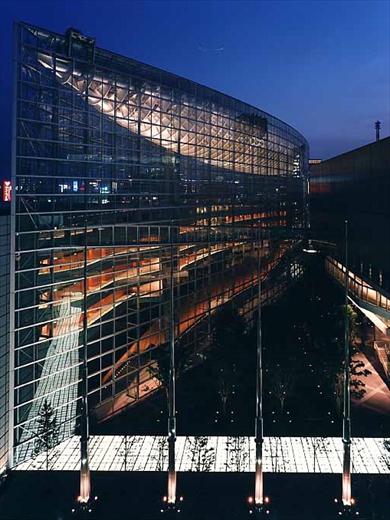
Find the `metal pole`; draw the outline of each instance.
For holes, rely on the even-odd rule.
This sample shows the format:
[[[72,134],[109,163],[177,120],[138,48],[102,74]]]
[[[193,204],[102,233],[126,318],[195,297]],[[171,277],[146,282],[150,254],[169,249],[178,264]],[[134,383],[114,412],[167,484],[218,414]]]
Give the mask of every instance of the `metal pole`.
[[[13,91],[12,108],[12,145],[11,168],[11,185],[13,192],[11,190],[11,209],[9,225],[6,230],[10,232],[9,267],[9,331],[8,370],[7,378],[8,388],[8,412],[5,420],[8,427],[8,437],[6,447],[8,452],[7,463],[7,471],[13,467],[15,460],[14,432],[15,380],[15,316],[16,298],[15,287],[16,277],[15,273],[16,241],[16,198],[20,196],[16,190],[17,182],[17,169],[16,160],[17,148],[16,144],[18,131],[17,117],[18,113],[17,108],[17,99],[19,91],[18,80],[19,52],[18,47],[22,36],[20,27],[14,22],[13,33],[13,83],[14,87]]]
[[[264,501],[263,488],[263,426],[263,382],[262,359],[262,321],[261,298],[261,280],[260,239],[258,242],[258,282],[257,286],[258,296],[258,304],[257,335],[257,352],[256,375],[256,410],[255,431],[256,453],[255,476],[255,495],[254,497],[255,505],[262,506]]]
[[[173,254],[172,231],[172,225],[169,229],[170,237],[170,268],[169,289],[170,293],[169,310],[168,336],[170,360],[169,371],[168,402],[168,492],[167,499],[169,505],[176,505],[176,483],[177,477],[175,467],[175,452],[176,430],[176,416],[175,393],[175,326],[174,303],[174,263]]]
[[[345,224],[345,298],[344,321],[344,382],[343,393],[343,466],[342,489],[342,501],[345,506],[351,506],[351,433],[350,410],[350,356],[349,333],[348,300],[348,222],[346,219]]]
[[[78,499],[81,504],[85,504],[89,502],[90,498],[91,488],[88,451],[89,426],[88,411],[88,393],[87,370],[87,309],[87,228],[85,225],[84,234],[84,255],[83,278],[83,352],[81,370],[81,382],[82,386],[81,399],[81,412],[80,453],[81,457],[80,470],[80,494]]]

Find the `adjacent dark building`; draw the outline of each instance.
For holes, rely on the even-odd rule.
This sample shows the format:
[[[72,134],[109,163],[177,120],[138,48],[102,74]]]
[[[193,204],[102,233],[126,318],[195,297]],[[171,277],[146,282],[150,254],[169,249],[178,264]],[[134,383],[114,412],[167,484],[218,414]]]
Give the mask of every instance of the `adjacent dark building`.
[[[390,137],[378,141],[310,166],[310,211],[313,236],[318,239],[335,243],[337,247],[329,249],[329,255],[326,262],[328,271],[343,285],[345,276],[344,241],[344,220],[348,219],[348,262],[350,295],[359,307],[376,326],[377,340],[373,346],[388,378],[390,373],[390,345],[388,339],[390,332],[390,242],[389,238],[390,220]]]
[[[338,239],[343,238],[343,223],[346,217],[349,221],[350,241],[350,268],[384,289],[390,292],[390,243],[389,239],[390,219],[390,137],[378,141],[310,166],[310,195],[312,228],[320,235]]]

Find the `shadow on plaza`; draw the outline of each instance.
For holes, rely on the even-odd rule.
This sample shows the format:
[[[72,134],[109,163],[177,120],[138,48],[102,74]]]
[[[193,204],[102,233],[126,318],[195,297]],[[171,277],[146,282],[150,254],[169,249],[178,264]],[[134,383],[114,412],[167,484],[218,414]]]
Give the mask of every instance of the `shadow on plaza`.
[[[2,493],[0,499],[0,519],[5,520],[66,520],[73,517],[70,513],[78,483],[78,473],[34,472],[14,474],[6,485],[6,493]],[[93,493],[98,495],[97,508],[90,515],[91,520],[118,519],[156,520],[165,517],[160,513],[161,499],[166,487],[166,475],[161,473],[137,473],[127,474],[121,473],[92,473]],[[247,498],[253,490],[253,474],[205,474],[187,473],[178,475],[178,492],[184,496],[183,507],[180,517],[186,520],[235,520],[248,518]],[[265,475],[266,494],[270,496],[274,520],[328,520],[337,518],[333,497],[340,495],[341,479],[339,475]],[[353,493],[357,498],[361,518],[365,520],[388,520],[389,479],[378,476],[355,476],[353,480]]]

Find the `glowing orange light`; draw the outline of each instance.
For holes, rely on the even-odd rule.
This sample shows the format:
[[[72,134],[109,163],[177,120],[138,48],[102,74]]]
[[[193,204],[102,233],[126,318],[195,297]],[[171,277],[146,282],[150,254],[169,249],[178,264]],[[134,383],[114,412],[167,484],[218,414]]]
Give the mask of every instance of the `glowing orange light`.
[[[10,202],[11,200],[12,188],[11,181],[7,180],[3,180],[2,193],[2,201],[5,202]]]

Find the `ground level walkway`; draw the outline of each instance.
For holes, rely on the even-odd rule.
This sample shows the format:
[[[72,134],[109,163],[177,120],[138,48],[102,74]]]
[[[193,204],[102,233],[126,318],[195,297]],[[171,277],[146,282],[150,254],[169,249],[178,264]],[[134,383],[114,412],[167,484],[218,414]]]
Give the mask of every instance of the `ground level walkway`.
[[[266,437],[264,444],[264,471],[270,473],[322,473],[329,474],[342,472],[342,440],[338,437]],[[207,472],[245,472],[254,471],[255,463],[255,442],[253,437],[229,437],[219,436],[191,437],[177,437],[176,448],[176,469],[180,472],[196,471]],[[92,471],[126,471],[130,472],[147,471],[167,471],[167,449],[166,436],[124,436],[119,435],[109,436],[90,436],[90,467]],[[390,452],[386,450],[385,438],[353,438],[352,445],[352,473],[369,474],[390,474]],[[49,469],[63,471],[78,471],[80,464],[79,437],[75,436],[66,440],[50,452],[49,461]],[[17,466],[15,470],[46,470],[46,456],[42,454],[36,458],[29,460]]]

